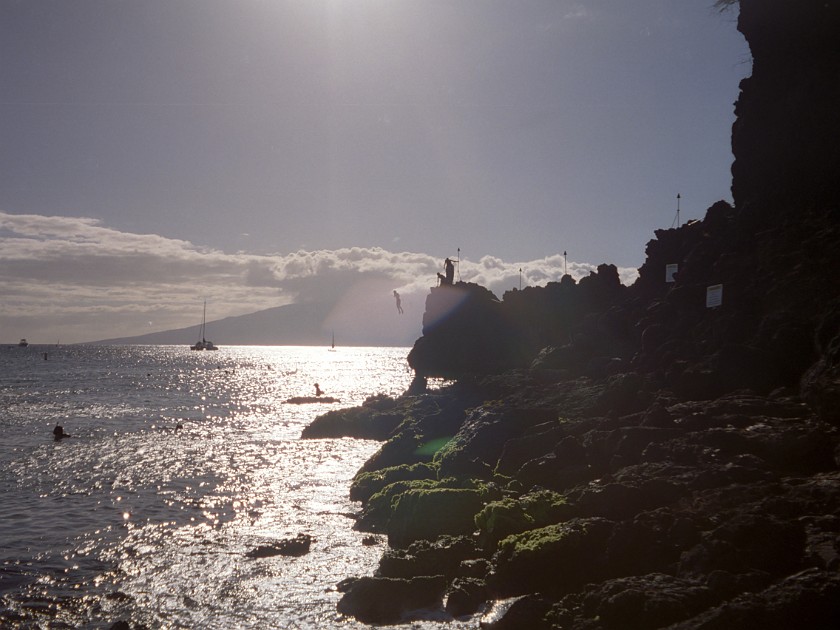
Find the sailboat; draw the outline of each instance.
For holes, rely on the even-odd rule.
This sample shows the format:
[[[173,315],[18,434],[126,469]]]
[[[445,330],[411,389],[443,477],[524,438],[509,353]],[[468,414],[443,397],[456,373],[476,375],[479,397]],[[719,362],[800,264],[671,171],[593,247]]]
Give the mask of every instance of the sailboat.
[[[205,299],[201,328],[200,330],[201,340],[194,345],[190,346],[191,350],[204,350],[213,351],[218,350],[218,347],[213,344],[213,342],[205,339],[206,313],[206,301]]]
[[[334,330],[332,334],[332,339],[331,346],[328,350],[328,351],[333,352],[335,352],[335,339]]]

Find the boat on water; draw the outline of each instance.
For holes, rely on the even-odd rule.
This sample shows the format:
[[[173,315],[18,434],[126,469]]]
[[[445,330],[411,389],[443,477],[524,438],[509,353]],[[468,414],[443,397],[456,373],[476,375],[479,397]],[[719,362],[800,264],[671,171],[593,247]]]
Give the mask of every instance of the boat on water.
[[[206,340],[205,336],[206,322],[206,299],[204,305],[202,321],[200,332],[201,340],[190,346],[190,350],[202,351],[200,350],[214,351],[220,349],[214,345],[212,341]]]
[[[214,351],[220,349],[212,343],[214,342],[202,338],[203,339],[195,344],[190,346],[191,350],[210,350]]]
[[[26,339],[25,338],[21,338],[18,344],[18,346],[22,347],[26,347],[29,345]]]
[[[336,351],[335,346],[335,336],[333,331],[332,336],[331,347],[327,351],[334,352]]]

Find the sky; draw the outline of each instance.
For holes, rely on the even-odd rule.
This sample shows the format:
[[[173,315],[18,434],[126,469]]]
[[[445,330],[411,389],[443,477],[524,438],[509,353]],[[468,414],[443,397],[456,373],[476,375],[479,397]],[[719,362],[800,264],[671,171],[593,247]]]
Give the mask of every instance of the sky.
[[[445,257],[460,258],[459,277],[486,285],[500,297],[505,290],[558,280],[566,270],[579,279],[600,263],[615,263],[630,284],[654,230],[673,226],[679,193],[682,220],[701,217],[717,199],[730,200],[731,132],[739,81],[751,72],[748,46],[736,29],[737,9],[720,13],[709,0],[0,0],[0,342],[82,342],[191,325],[207,299],[209,320],[310,299],[345,300],[350,294],[394,308],[391,290],[399,290],[407,315],[419,324],[426,295]]]

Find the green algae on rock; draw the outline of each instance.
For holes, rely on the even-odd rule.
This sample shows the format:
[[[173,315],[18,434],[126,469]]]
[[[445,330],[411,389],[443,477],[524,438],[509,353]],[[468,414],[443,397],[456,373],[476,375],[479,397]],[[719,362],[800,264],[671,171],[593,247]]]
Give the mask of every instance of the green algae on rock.
[[[443,488],[430,488],[409,490],[396,496],[392,504],[392,512],[387,528],[389,545],[400,547],[420,539],[433,539],[442,534],[454,535],[471,534],[475,528],[475,516],[482,508],[486,500],[487,489]]]
[[[357,473],[352,482],[350,489],[350,500],[367,502],[374,494],[381,491],[384,487],[399,481],[436,480],[438,476],[438,466],[423,462],[412,464],[402,464],[373,471]]]
[[[508,497],[486,504],[474,518],[483,544],[492,546],[508,536],[556,523],[562,520],[567,504],[565,497],[551,490],[539,490],[516,498]]]
[[[509,536],[499,543],[499,551],[494,555],[495,571],[492,581],[492,586],[505,596],[533,592],[562,592],[582,585],[590,581],[605,578],[607,569],[603,562],[604,555],[603,551],[616,523],[602,518],[575,519]]]

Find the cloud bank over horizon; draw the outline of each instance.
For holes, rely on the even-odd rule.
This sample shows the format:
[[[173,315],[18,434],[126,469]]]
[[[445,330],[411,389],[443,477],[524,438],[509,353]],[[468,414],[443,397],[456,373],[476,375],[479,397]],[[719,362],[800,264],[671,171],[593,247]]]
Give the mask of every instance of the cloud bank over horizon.
[[[406,316],[386,320],[404,328],[407,340],[419,335],[426,296],[444,262],[436,257],[417,252],[395,252],[376,247],[354,247],[272,254],[228,253],[156,234],[139,234],[113,229],[94,218],[0,213],[0,284],[4,293],[0,311],[0,342],[11,343],[24,336],[32,343],[73,343],[136,335],[194,325],[199,320],[202,301],[208,301],[208,321],[241,315],[296,302],[316,302],[334,305],[347,321],[355,320],[357,326],[382,326],[385,320],[370,317],[372,312],[395,313],[392,290],[400,292]],[[507,261],[491,256],[460,260],[455,278],[485,286],[501,298],[504,292],[520,286],[541,286],[561,279],[565,268],[577,281],[595,269],[597,264],[564,260],[563,252],[531,261]],[[631,284],[637,276],[637,269],[618,268],[622,283]]]

